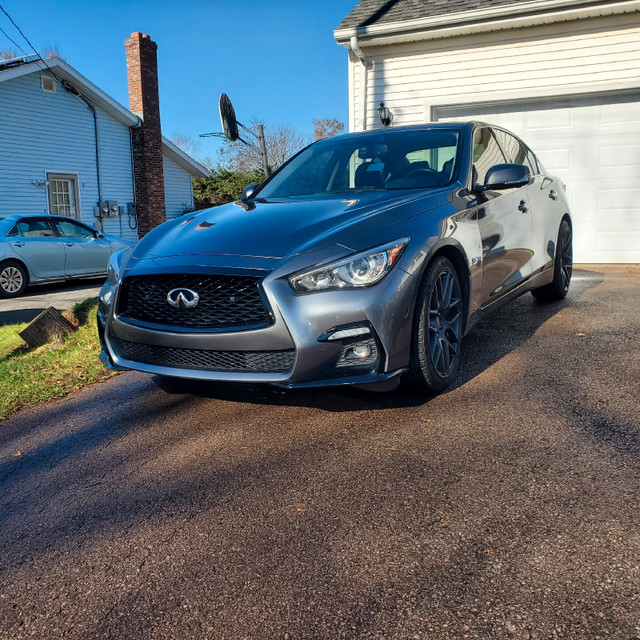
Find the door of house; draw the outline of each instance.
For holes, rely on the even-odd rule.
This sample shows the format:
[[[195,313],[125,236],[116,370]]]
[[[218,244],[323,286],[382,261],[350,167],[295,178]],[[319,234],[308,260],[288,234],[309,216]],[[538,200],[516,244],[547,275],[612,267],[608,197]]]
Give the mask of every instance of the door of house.
[[[48,174],[49,192],[49,213],[53,215],[61,215],[78,219],[81,217],[78,205],[78,185],[77,176],[70,174]]]

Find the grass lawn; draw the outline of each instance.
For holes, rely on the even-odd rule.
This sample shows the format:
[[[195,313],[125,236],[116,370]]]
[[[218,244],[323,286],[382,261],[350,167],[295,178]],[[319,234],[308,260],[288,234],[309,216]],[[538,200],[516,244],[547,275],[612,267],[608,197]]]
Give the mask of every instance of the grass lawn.
[[[79,328],[60,343],[45,345],[36,349],[28,349],[17,333],[27,325],[21,324],[0,326],[0,420],[4,419],[13,412],[26,405],[62,397],[91,383],[108,378],[114,374],[97,359],[100,350],[96,327],[97,297],[75,305],[71,310],[72,317],[65,313]]]

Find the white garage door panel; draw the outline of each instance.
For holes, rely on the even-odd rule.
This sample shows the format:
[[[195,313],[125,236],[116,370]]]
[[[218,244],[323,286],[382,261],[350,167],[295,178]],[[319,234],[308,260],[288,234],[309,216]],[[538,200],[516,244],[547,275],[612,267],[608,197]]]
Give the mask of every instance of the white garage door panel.
[[[633,96],[578,98],[553,102],[497,106],[468,106],[436,110],[439,120],[481,120],[509,129],[521,137],[537,154],[548,171],[562,179],[567,186],[567,194],[574,222],[574,257],[576,262],[640,262],[640,152],[640,95]]]

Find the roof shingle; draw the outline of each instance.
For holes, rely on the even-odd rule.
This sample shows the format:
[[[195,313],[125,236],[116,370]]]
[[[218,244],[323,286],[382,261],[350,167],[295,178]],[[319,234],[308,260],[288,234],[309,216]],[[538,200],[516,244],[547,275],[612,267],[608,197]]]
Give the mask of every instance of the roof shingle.
[[[421,18],[431,17],[499,6],[505,6],[517,4],[529,0],[458,0],[454,1],[450,0],[361,0],[340,24],[337,29],[364,27],[376,24],[399,22]]]

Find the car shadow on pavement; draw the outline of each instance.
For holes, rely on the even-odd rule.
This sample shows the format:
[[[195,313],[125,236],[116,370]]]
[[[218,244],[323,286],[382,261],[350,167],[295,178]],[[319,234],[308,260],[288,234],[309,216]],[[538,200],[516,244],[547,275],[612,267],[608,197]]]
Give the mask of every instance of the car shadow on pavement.
[[[284,389],[269,385],[207,382],[157,376],[153,378],[158,387],[170,394],[189,394],[197,397],[235,402],[282,406],[301,406],[333,412],[389,409],[422,406],[431,400],[434,396],[424,392],[415,391],[403,383],[392,392],[379,392],[346,386],[305,389]],[[543,324],[563,309],[583,306],[581,296],[584,291],[598,286],[604,279],[604,273],[589,271],[588,276],[581,279],[579,287],[574,286],[565,300],[552,303],[542,303],[528,294],[516,299],[481,321],[464,339],[459,373],[447,393],[464,385],[529,340]]]

